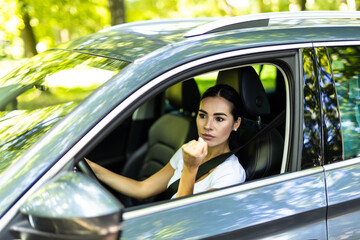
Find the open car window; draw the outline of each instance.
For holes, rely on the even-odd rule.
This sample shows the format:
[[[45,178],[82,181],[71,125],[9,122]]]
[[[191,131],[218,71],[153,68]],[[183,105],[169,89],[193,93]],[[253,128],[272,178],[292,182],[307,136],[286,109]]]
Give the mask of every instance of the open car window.
[[[200,97],[206,89],[220,82],[219,77],[226,69],[198,75],[170,87],[148,100],[138,108],[107,137],[90,152],[86,157],[119,174],[138,180],[142,180],[150,176],[159,170],[169,161],[171,157],[184,143],[197,138],[196,117]],[[237,71],[237,69],[252,68],[258,76],[267,98],[272,111],[262,116],[257,116],[249,114],[245,114],[243,123],[244,127],[239,130],[240,138],[239,145],[243,144],[260,129],[265,126],[286,108],[285,89],[284,78],[276,66],[272,64],[257,64],[252,66],[230,69],[230,71]],[[274,130],[279,141],[275,147],[279,150],[276,157],[276,163],[272,166],[272,170],[263,175],[256,173],[249,177],[249,181],[276,174],[280,174],[283,158],[282,151],[284,147],[285,129],[285,120],[281,126]],[[139,201],[129,198],[111,190],[127,208],[167,199],[163,194],[144,201]],[[244,151],[237,154],[244,168],[254,168],[254,164],[245,160],[254,153]],[[231,79],[226,79],[220,83],[232,85]],[[237,84],[234,88],[240,88]],[[252,148],[259,143],[254,144]]]

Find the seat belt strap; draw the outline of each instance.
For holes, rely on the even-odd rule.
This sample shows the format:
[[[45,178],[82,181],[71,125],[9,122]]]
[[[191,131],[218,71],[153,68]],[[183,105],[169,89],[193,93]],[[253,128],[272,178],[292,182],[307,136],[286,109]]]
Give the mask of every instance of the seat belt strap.
[[[251,142],[260,136],[279,126],[284,120],[285,118],[285,110],[284,110],[267,125],[258,132],[253,136],[244,144],[236,148],[229,152],[220,155],[200,165],[196,176],[196,181],[213,169],[222,163],[232,155],[236,153],[246,146]],[[166,191],[166,197],[169,199],[177,192],[180,180],[181,179],[178,179],[170,185]]]

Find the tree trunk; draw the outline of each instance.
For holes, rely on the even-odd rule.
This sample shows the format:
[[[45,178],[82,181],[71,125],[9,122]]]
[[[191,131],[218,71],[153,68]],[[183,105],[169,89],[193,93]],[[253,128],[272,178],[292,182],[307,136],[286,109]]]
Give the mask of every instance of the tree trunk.
[[[305,11],[306,9],[306,0],[300,0],[300,5],[301,11]]]
[[[109,8],[111,15],[111,25],[115,25],[123,23],[125,23],[125,9],[124,0],[109,0]]]
[[[22,29],[22,33],[21,35],[24,42],[25,57],[31,57],[39,53],[37,51],[36,48],[36,41],[32,26],[30,24],[30,17],[26,9],[26,7],[25,3],[21,0],[19,0],[19,9],[21,13],[22,19],[24,24],[24,28]]]
[[[265,12],[265,9],[264,5],[263,0],[258,0],[259,13],[261,13]]]

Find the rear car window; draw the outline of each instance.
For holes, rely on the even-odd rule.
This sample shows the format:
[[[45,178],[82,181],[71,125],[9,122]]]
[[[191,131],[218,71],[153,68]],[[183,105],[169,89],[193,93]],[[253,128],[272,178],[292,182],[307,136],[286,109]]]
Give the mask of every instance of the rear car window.
[[[253,65],[254,68],[258,74],[265,90],[268,94],[269,93],[276,91],[277,68],[275,66],[271,65]]]
[[[340,109],[342,134],[344,149],[344,158],[348,159],[353,157],[360,156],[360,46],[351,46],[347,47],[336,47],[328,48],[329,54],[332,62],[332,66],[336,89],[339,107]]]
[[[277,77],[277,69],[275,66],[268,64],[263,64],[259,65],[252,65],[252,66],[258,74],[261,81],[266,92],[267,93],[272,93],[276,91],[276,87],[277,87],[276,83]],[[198,86],[201,95],[210,87],[214,85],[215,85],[218,73],[217,70],[216,72],[212,72],[204,74],[197,76],[194,78]]]

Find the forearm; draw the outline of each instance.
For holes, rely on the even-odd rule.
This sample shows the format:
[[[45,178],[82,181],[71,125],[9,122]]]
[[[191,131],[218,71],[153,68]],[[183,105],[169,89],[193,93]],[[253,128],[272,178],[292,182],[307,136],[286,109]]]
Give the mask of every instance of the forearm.
[[[117,191],[127,196],[132,197],[138,199],[143,199],[148,197],[147,192],[143,190],[143,182],[135,180],[122,176],[111,171],[95,163],[88,161],[92,169],[99,180],[112,188]]]
[[[191,168],[184,166],[181,176],[178,189],[177,196],[175,197],[180,197],[192,195],[194,191],[194,187],[196,179],[196,176],[198,168]]]
[[[183,160],[184,164],[178,188],[177,197],[181,197],[185,196],[192,195],[194,191],[194,187],[196,179],[196,175],[199,167],[207,155],[207,143],[203,139],[199,137],[198,141],[193,140],[186,144],[182,145]]]
[[[149,197],[154,196],[166,190],[168,183],[174,172],[174,170],[169,163],[165,165],[162,169],[150,177],[143,181],[139,181],[135,180],[122,176],[110,171],[103,167],[86,159],[90,166],[93,170],[99,180],[103,182],[112,188],[125,195],[138,199],[145,199]]]

